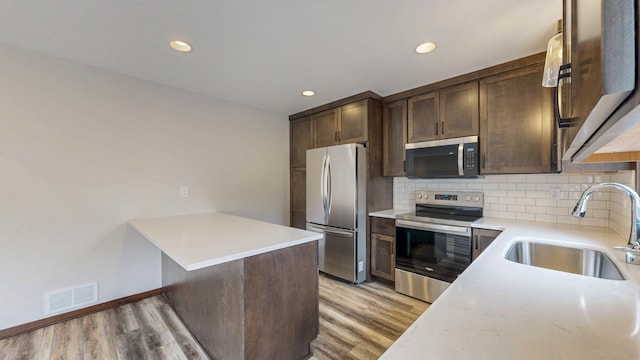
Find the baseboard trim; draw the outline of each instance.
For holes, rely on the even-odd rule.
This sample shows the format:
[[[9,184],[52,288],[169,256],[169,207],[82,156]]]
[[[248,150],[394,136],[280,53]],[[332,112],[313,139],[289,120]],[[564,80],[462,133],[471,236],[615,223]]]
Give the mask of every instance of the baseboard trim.
[[[129,303],[138,301],[149,297],[157,295],[162,293],[162,288],[156,289],[110,301],[103,303],[65,313],[42,319],[8,328],[0,331],[0,340],[6,338],[10,337],[65,321],[91,314],[93,313],[110,309]]]

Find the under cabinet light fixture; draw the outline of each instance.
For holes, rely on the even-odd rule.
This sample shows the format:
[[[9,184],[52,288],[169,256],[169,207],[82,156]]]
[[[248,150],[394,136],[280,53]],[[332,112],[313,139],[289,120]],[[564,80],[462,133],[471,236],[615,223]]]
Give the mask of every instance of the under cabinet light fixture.
[[[547,48],[542,84],[543,87],[557,87],[560,76],[562,62],[563,60],[562,52],[563,46],[562,20],[558,20],[557,33],[549,40]]]
[[[308,97],[314,96],[315,94],[316,93],[312,90],[304,90],[303,92],[302,90],[302,95]]]
[[[180,40],[173,40],[170,42],[170,46],[175,50],[179,52],[186,53],[193,51],[191,45],[184,41]]]
[[[424,54],[428,53],[432,51],[436,48],[436,44],[431,42],[426,42],[417,46],[415,50],[417,54]]]

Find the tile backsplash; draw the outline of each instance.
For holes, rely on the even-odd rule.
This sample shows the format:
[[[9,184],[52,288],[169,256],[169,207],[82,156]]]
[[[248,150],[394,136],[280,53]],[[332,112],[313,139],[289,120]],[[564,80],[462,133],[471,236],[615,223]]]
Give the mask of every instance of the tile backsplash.
[[[622,234],[627,234],[630,225],[630,202],[627,196],[616,190],[594,192],[589,201],[585,218],[580,219],[569,215],[585,189],[591,185],[604,182],[619,182],[634,188],[635,171],[623,171],[615,173],[504,175],[489,175],[476,179],[411,179],[400,177],[394,178],[394,209],[413,209],[415,205],[415,190],[425,189],[434,190],[457,190],[480,191],[484,192],[484,216],[511,219],[541,221],[545,222],[588,225],[606,227],[610,227]]]

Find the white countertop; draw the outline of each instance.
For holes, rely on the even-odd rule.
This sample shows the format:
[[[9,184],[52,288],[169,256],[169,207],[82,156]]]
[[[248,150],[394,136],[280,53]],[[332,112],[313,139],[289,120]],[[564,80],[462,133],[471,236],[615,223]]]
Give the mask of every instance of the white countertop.
[[[613,246],[625,245],[628,240],[604,228],[482,218],[473,227],[505,230],[414,323],[383,355],[381,359],[534,359],[640,359],[640,266],[625,264],[624,253],[611,250]],[[594,278],[515,263],[503,258],[511,243],[525,237],[572,246],[586,247],[602,251],[613,259],[626,280],[618,281]]]
[[[194,270],[276,250],[321,239],[322,234],[222,213],[199,214],[150,218],[132,220],[128,223],[177,263],[188,271]]]
[[[409,210],[393,209],[390,209],[386,210],[378,211],[374,212],[370,212],[369,215],[370,216],[378,217],[395,219],[396,215],[399,215],[409,213],[413,211]]]

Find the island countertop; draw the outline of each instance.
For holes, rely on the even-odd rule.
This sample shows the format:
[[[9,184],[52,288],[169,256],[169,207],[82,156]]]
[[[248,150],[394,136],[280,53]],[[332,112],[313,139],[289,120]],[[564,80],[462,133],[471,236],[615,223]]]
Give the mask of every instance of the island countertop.
[[[197,214],[135,219],[128,223],[178,264],[188,271],[195,270],[272,251],[321,239],[322,234],[222,213],[205,213]]]
[[[624,263],[624,253],[612,251],[613,246],[626,244],[627,239],[604,228],[484,218],[474,223],[474,227],[504,230],[501,234],[415,322],[383,355],[382,359],[537,359],[640,359],[640,266]],[[605,252],[613,261],[627,280],[606,280],[520,264],[505,259],[505,254],[513,242],[527,239],[573,247],[585,247]]]

